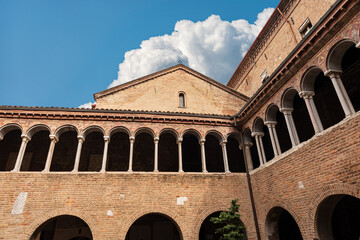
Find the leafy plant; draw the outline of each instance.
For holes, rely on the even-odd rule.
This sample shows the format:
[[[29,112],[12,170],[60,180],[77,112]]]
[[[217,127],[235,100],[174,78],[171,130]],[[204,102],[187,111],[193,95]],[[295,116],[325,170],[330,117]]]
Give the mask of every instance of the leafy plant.
[[[211,217],[210,221],[219,226],[215,231],[216,234],[220,235],[220,240],[245,240],[244,230],[245,228],[243,224],[240,219],[239,208],[240,204],[237,204],[238,199],[235,199],[231,201],[231,206],[228,211],[222,211],[218,217]]]

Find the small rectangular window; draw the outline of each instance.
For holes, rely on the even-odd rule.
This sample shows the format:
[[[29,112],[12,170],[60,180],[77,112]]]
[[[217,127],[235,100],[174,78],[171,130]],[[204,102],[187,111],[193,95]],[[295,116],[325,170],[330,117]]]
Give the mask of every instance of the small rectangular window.
[[[183,93],[180,93],[179,96],[179,107],[184,108],[185,106],[185,97]]]
[[[312,26],[312,24],[309,18],[307,18],[304,22],[299,28],[300,29],[298,29],[302,37],[303,37],[311,30]]]

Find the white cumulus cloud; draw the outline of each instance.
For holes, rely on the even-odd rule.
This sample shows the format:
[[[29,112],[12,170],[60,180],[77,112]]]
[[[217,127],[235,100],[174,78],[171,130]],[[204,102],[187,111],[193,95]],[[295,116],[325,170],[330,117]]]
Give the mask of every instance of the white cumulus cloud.
[[[142,41],[139,49],[134,49],[125,53],[124,61],[119,64],[118,78],[111,83],[109,87],[115,86],[177,64],[181,61],[185,65],[210,77],[224,84],[226,84],[242,58],[251,45],[274,10],[273,8],[267,8],[257,15],[257,20],[251,24],[247,20],[241,19],[230,21],[224,21],[217,15],[212,15],[203,21],[195,22],[188,20],[182,20],[177,22],[173,31],[170,35],[166,34],[161,36],[153,37],[147,40]]]
[[[96,104],[93,102],[89,102],[84,104],[83,104],[79,106],[78,107],[78,108],[91,109],[93,104]]]

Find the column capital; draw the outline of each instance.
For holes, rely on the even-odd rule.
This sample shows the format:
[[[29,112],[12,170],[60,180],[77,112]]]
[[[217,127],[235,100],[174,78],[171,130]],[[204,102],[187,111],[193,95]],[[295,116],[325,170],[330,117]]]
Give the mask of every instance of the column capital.
[[[334,70],[328,69],[330,70],[326,70],[324,74],[324,75],[329,77],[332,78],[337,78],[341,76],[339,75],[343,72],[340,70]]]
[[[60,140],[54,135],[49,135],[50,140],[55,142],[56,143]]]
[[[205,144],[205,139],[201,139],[199,142],[200,146],[201,145]]]
[[[278,123],[275,121],[267,121],[263,123],[268,127],[272,127],[276,125]]]
[[[253,143],[251,142],[245,142],[244,144],[245,148],[248,147],[249,148],[253,146]],[[240,144],[240,146],[241,146],[241,145]]]
[[[131,136],[129,137],[130,143],[134,143],[135,141],[135,137],[133,136]]]
[[[24,134],[21,135],[22,141],[26,142],[26,143],[30,141],[32,139],[30,137]]]
[[[222,146],[226,146],[227,142],[227,140],[224,140],[220,142],[221,147]]]
[[[184,138],[178,138],[177,140],[177,144],[182,143],[183,139]]]
[[[281,108],[280,111],[281,112],[286,115],[288,115],[292,113],[294,109],[292,108]]]
[[[311,99],[315,94],[315,92],[311,91],[301,91],[300,93],[299,91],[299,96],[302,98],[307,99]]]
[[[155,137],[154,139],[154,143],[158,143],[159,141],[159,137]]]
[[[77,136],[79,142],[84,142],[85,140],[86,139],[82,136]]]
[[[104,141],[109,143],[110,142],[110,138],[111,137],[107,136],[102,137],[104,138]]]
[[[4,140],[3,139],[3,136],[0,136],[0,141]]]
[[[252,132],[251,135],[253,137],[259,136],[262,137],[264,136],[264,132]]]
[[[356,48],[360,48],[360,42],[358,42],[355,46]]]

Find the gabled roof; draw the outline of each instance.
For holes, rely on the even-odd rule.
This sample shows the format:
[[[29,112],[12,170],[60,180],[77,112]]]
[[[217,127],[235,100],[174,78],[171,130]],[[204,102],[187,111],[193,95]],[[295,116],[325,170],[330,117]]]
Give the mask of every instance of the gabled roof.
[[[108,89],[94,94],[94,98],[95,100],[106,96],[123,90],[128,88],[145,82],[170,73],[175,71],[182,70],[190,74],[195,76],[200,79],[209,83],[225,91],[246,101],[250,98],[236,91],[231,88],[216,81],[190,68],[182,64],[178,64],[178,65],[173,66],[154,73],[134,80],[125,83]]]

